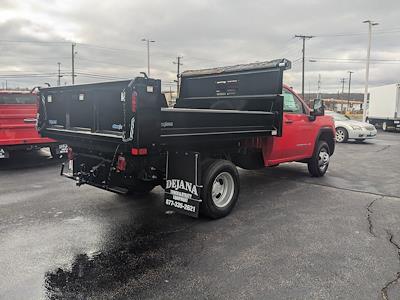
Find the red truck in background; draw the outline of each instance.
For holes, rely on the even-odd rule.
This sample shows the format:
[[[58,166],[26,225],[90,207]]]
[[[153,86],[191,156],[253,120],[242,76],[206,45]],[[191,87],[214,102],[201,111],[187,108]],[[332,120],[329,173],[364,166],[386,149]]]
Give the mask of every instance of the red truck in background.
[[[10,156],[10,152],[20,150],[28,150],[37,149],[45,147],[49,147],[53,157],[56,157],[67,152],[67,146],[63,144],[61,145],[51,138],[41,137],[38,133],[36,127],[38,105],[37,94],[27,91],[8,91],[0,91],[0,159],[8,158]]]

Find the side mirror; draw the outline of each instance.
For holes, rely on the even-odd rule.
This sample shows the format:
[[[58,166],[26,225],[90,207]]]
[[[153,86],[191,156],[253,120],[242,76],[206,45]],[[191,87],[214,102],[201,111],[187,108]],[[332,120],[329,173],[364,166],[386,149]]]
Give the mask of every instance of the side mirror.
[[[323,116],[325,112],[325,110],[324,103],[322,99],[314,99],[313,104],[313,109],[310,113],[310,120],[315,120],[317,116]]]

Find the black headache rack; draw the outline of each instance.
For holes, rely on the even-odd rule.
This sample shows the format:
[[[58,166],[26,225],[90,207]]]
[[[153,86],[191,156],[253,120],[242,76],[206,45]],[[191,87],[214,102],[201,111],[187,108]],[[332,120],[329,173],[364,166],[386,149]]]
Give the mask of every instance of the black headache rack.
[[[240,65],[229,67],[183,72],[180,95],[175,108],[166,108],[165,99],[161,93],[161,81],[142,77],[131,80],[40,89],[39,127],[42,135],[47,136],[81,149],[89,149],[93,152],[102,152],[113,153],[118,145],[119,150],[129,150],[133,148],[148,148],[149,152],[170,146],[198,144],[213,140],[212,147],[227,141],[238,141],[246,138],[282,134],[282,114],[283,110],[282,83],[283,71],[290,68],[290,62],[284,59],[269,62]]]
[[[282,93],[283,71],[291,68],[291,62],[285,59],[278,59],[272,61],[238,65],[225,67],[182,72],[181,83],[180,96],[175,107],[179,108],[231,110],[239,111],[249,115],[256,126],[258,115],[251,116],[250,112],[265,113],[270,115],[270,117],[264,117],[263,123],[266,131],[273,135],[281,136],[282,132],[282,124],[283,102]],[[242,121],[238,120],[237,124],[242,125]]]

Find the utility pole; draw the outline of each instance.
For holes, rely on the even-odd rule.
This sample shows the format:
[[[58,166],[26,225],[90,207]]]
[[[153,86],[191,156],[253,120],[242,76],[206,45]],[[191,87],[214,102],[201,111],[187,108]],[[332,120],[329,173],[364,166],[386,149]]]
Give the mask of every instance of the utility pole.
[[[351,87],[351,83],[352,73],[355,73],[352,71],[348,71],[349,75],[349,79],[348,90],[348,107],[350,107],[350,99]]]
[[[366,111],[368,98],[368,94],[369,74],[370,52],[371,47],[372,33],[372,26],[376,26],[380,24],[379,23],[371,21],[372,20],[367,20],[362,22],[368,24],[368,39],[367,58],[366,65],[365,84],[364,92],[363,111],[363,119],[364,123],[366,119]]]
[[[341,78],[340,81],[342,85],[342,89],[340,98],[342,98],[341,101],[342,105],[341,103],[341,109],[343,112],[343,101],[344,97],[343,96],[344,92],[344,88],[345,78]],[[347,112],[348,107],[346,110]]]
[[[57,86],[60,86],[61,82],[61,77],[64,77],[61,75],[60,68],[61,64],[60,62],[56,63],[58,64],[58,75]]]
[[[150,43],[154,43],[156,41],[144,38],[141,40],[147,43],[147,76],[150,77]]]
[[[176,79],[177,87],[177,97],[178,99],[178,95],[180,87],[180,66],[184,64],[181,63],[182,56],[177,56],[177,60],[175,63],[175,61],[172,63],[177,65],[177,81]]]
[[[74,85],[75,81],[75,53],[76,55],[75,48],[76,44],[74,43],[72,43],[72,85]]]
[[[344,86],[346,79],[347,78],[341,78],[340,81],[342,85],[342,91],[341,92],[343,98],[344,90]]]
[[[318,81],[317,88],[318,86],[317,91],[317,99],[320,99],[321,97],[320,93],[321,85],[321,74],[318,74]]]
[[[303,44],[302,49],[302,97],[304,100],[304,78],[305,60],[305,41],[306,39],[310,39],[314,37],[315,36],[307,35],[295,35],[296,38],[298,38],[302,39]]]

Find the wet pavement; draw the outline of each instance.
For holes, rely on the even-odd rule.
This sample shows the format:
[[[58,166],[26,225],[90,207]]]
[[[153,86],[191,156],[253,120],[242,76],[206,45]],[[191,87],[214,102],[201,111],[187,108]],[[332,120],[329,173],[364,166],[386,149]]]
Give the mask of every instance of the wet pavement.
[[[166,213],[162,201],[162,189],[158,188],[148,195],[134,198],[114,194],[87,186],[76,187],[72,181],[59,176],[59,161],[50,159],[46,151],[19,154],[7,161],[0,161],[0,299],[141,299],[145,298],[164,299],[330,299],[334,298],[353,299],[400,299],[400,134],[379,132],[378,139],[363,144],[351,143],[338,145],[326,177],[317,179],[309,177],[305,165],[294,163],[259,171],[241,171],[241,193],[239,201],[231,215],[221,220],[193,219],[189,217]]]

